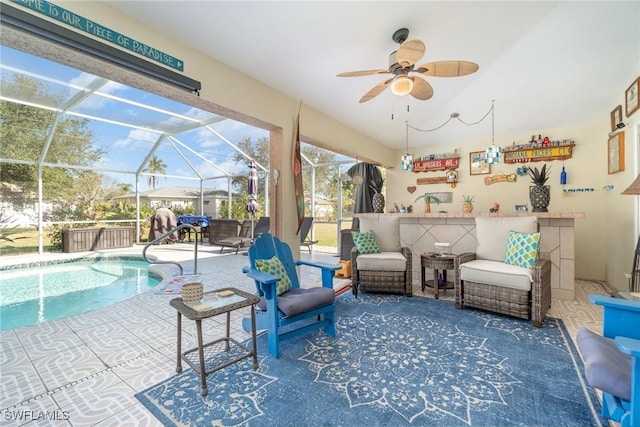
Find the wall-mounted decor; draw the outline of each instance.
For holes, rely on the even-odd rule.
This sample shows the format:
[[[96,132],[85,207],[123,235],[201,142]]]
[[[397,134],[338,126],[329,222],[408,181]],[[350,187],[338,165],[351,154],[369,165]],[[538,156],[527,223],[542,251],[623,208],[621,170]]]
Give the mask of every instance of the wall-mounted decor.
[[[457,169],[459,165],[459,157],[453,157],[451,158],[436,159],[430,160],[418,160],[413,162],[413,172],[423,172],[444,170]]]
[[[638,96],[640,91],[640,77],[638,77],[625,92],[625,111],[626,117],[629,117],[636,111],[640,108],[639,100]]]
[[[497,183],[508,182],[512,183],[516,182],[517,176],[515,173],[509,174],[500,173],[493,176],[484,178],[485,185],[491,185]]]
[[[622,106],[618,105],[610,114],[611,127],[611,131],[615,131],[617,128],[617,124],[622,122]]]
[[[432,193],[425,193],[425,195],[421,197],[423,197],[427,196],[427,197],[431,196],[433,198],[437,199],[441,203],[452,203],[453,193],[451,192],[434,192]]]
[[[572,157],[572,150],[575,145],[573,141],[566,141],[556,141],[550,142],[548,146],[535,147],[533,146],[527,146],[515,148],[511,147],[505,147],[503,153],[504,163],[515,163],[560,160],[565,160]]]
[[[440,177],[419,178],[416,181],[418,185],[439,184],[444,183],[448,183],[448,177],[446,176],[438,176]]]
[[[593,188],[570,188],[566,189],[561,190],[565,193],[584,192],[593,192],[596,190]]]
[[[483,150],[478,152],[472,152],[469,154],[470,168],[470,175],[478,175],[489,174],[491,171],[491,165],[485,162],[486,154]]]
[[[407,190],[410,194],[413,194],[416,190],[416,186],[409,186],[408,185]]]
[[[624,132],[619,132],[609,138],[608,143],[608,173],[611,174],[619,172],[624,171],[625,167],[624,146]]]

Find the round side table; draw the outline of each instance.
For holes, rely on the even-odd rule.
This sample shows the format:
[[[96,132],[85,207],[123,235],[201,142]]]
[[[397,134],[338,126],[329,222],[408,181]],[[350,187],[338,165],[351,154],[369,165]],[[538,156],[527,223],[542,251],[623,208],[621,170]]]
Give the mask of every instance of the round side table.
[[[454,270],[454,260],[457,255],[452,254],[442,255],[438,255],[432,252],[428,252],[421,255],[421,268],[422,278],[421,283],[423,292],[426,286],[434,288],[434,296],[437,300],[439,297],[439,289],[443,289],[446,293],[447,289],[454,289],[454,283],[450,281],[447,281],[447,270]],[[425,269],[433,269],[434,275],[434,280],[425,280]],[[438,275],[441,271],[442,276]],[[441,276],[442,280],[439,280]]]

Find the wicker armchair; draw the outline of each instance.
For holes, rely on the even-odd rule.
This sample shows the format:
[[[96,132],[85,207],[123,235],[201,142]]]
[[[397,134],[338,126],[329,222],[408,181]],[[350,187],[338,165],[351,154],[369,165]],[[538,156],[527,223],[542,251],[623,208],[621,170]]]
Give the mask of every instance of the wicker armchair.
[[[399,217],[395,216],[380,216],[376,218],[360,218],[360,231],[367,231],[372,230],[382,253],[358,254],[357,246],[353,248],[351,253],[352,267],[351,271],[352,285],[352,291],[356,298],[359,289],[365,292],[375,292],[403,294],[407,296],[412,296],[412,252],[410,248],[400,246]]]
[[[456,308],[473,307],[531,320],[534,326],[541,327],[545,315],[551,304],[551,262],[547,259],[536,259],[532,267],[528,268],[505,263],[505,254],[509,240],[510,231],[525,233],[535,233],[537,229],[537,217],[476,218],[476,236],[479,243],[475,253],[462,253],[454,260],[455,284],[455,300]]]

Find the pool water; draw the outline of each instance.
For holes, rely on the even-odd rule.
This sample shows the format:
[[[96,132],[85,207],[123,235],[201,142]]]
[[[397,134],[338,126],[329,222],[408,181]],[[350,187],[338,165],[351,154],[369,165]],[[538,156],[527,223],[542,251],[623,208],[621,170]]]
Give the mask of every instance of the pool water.
[[[108,306],[117,302],[123,301],[157,286],[161,280],[158,276],[148,274],[148,262],[136,260],[110,259],[100,259],[89,261],[77,261],[43,266],[0,271],[0,331],[7,330],[83,313]]]

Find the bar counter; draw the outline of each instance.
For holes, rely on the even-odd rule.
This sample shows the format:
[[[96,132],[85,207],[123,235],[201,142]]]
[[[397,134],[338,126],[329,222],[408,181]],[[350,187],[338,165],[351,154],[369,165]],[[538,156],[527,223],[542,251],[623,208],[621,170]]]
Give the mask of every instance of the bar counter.
[[[552,287],[552,301],[556,299],[575,299],[575,239],[574,220],[585,218],[585,213],[561,212],[539,212],[517,213],[513,212],[497,213],[480,212],[476,213],[449,212],[415,213],[388,213],[382,214],[362,213],[354,215],[360,218],[395,215],[400,217],[400,232],[402,246],[410,247],[413,254],[413,277],[416,282],[420,277],[420,254],[433,251],[435,242],[451,243],[451,253],[474,252],[477,244],[475,233],[475,217],[483,217],[537,216],[540,227],[541,237],[539,252],[541,258],[550,259],[552,263],[551,281]]]

